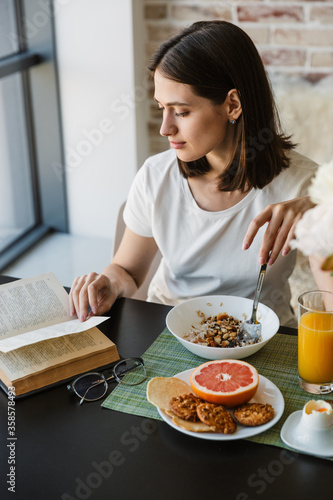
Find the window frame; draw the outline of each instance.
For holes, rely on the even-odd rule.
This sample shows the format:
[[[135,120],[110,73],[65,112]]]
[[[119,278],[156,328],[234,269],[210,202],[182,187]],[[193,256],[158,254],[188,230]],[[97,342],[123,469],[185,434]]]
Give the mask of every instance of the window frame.
[[[68,232],[65,167],[63,140],[62,136],[60,98],[56,52],[54,17],[55,12],[53,0],[41,3],[37,0],[13,0],[17,26],[18,52],[0,58],[0,78],[17,73],[21,73],[25,116],[25,126],[28,143],[35,216],[36,224],[1,251],[0,260],[0,272],[46,234],[50,231]],[[35,19],[36,26],[32,36],[27,33],[25,29],[27,25],[31,26]]]

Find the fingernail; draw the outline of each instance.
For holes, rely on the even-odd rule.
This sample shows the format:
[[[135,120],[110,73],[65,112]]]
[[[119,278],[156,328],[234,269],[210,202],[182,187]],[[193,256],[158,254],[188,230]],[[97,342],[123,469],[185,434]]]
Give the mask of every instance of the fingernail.
[[[70,311],[70,316],[74,316],[74,311],[72,308]]]
[[[275,262],[271,259],[269,259],[268,264],[270,266]]]
[[[286,249],[283,249],[282,254],[284,256],[286,256],[288,253]]]
[[[249,246],[248,242],[243,242],[242,249],[242,250],[246,250],[250,247]]]
[[[96,306],[95,308],[94,306],[92,309],[93,314],[96,314],[97,310]]]
[[[259,261],[259,265],[262,266],[264,263],[265,265],[266,259],[264,257],[260,257]]]

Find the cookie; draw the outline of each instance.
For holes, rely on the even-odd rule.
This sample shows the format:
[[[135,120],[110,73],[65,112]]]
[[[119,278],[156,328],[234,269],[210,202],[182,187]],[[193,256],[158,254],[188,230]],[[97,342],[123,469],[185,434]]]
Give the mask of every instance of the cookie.
[[[200,421],[193,422],[191,421],[186,421],[176,416],[172,416],[172,422],[179,427],[185,430],[192,432],[203,433],[212,432],[211,428],[206,425]]]
[[[253,403],[245,403],[240,406],[234,410],[234,417],[236,421],[243,425],[248,426],[257,426],[262,425],[268,422],[273,419],[274,415],[274,411],[273,407],[269,404]]]
[[[212,431],[221,433],[226,434],[230,434],[236,431],[237,426],[233,419],[231,414],[222,406],[209,403],[201,403],[197,408],[197,413],[200,421],[209,426]]]
[[[185,394],[174,397],[170,400],[169,405],[170,408],[175,415],[187,421],[191,421],[193,422],[198,421],[197,407],[202,401],[201,399],[191,393]]]

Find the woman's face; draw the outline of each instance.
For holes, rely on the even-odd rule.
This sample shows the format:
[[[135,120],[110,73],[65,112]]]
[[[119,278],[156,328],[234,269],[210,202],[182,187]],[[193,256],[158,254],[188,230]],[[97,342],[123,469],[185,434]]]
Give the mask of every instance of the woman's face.
[[[163,112],[163,119],[159,134],[168,137],[171,147],[175,149],[180,160],[188,162],[206,156],[208,160],[210,155],[217,155],[227,159],[231,148],[233,135],[232,126],[228,124],[227,104],[215,105],[208,99],[195,95],[189,85],[176,82],[167,78],[157,69],[155,75],[155,98]]]

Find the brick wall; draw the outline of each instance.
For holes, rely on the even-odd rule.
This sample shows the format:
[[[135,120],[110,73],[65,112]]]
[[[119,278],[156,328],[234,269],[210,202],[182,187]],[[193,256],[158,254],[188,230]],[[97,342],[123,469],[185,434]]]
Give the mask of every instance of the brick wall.
[[[260,1],[244,0],[240,1],[236,0],[144,0],[147,40],[147,59],[159,44],[181,28],[197,20],[221,19],[233,22],[245,30],[256,44],[268,71],[273,80],[277,76],[296,79],[296,77],[315,83],[333,74],[333,1],[281,0],[264,0]],[[159,136],[160,113],[155,111],[156,105],[151,104],[149,127],[151,154],[167,149],[168,143]]]

